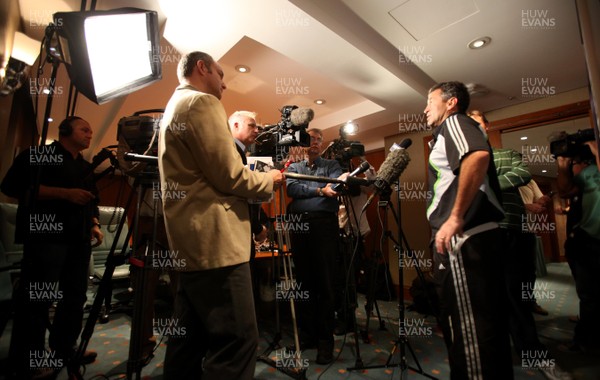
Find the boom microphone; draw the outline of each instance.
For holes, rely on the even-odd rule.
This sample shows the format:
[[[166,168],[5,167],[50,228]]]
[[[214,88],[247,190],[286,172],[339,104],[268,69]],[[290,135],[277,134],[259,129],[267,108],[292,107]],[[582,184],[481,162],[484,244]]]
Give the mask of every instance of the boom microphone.
[[[301,127],[306,126],[309,122],[313,120],[314,116],[314,111],[309,108],[296,108],[291,111],[290,116],[290,121],[293,125],[297,127]]]
[[[374,185],[376,188],[374,192],[370,195],[364,208],[368,207],[372,201],[374,197],[389,187],[391,183],[397,179],[406,168],[410,160],[410,158],[406,150],[413,142],[408,138],[403,140],[400,144],[394,144],[390,150],[390,152],[382,164],[378,172]]]
[[[348,174],[347,178],[354,177],[366,171],[370,168],[370,166],[369,162],[365,160],[361,162],[361,163],[355,170]],[[341,191],[343,187],[343,184],[337,184],[333,186],[332,185],[332,189],[337,192]]]

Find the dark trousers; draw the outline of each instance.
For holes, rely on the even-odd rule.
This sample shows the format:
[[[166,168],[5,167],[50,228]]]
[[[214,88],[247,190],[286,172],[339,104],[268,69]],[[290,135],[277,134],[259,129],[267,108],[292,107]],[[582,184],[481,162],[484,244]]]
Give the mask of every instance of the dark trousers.
[[[174,322],[185,329],[185,335],[174,337],[170,337],[167,346],[164,371],[164,379],[182,380],[191,379],[216,380],[244,380],[253,378],[256,361],[256,351],[258,340],[258,334],[253,299],[249,263],[203,271],[180,273],[178,291],[175,303]]]
[[[531,310],[532,303],[536,301],[534,295],[535,280],[531,280],[531,268],[534,264],[536,238],[534,234],[522,232],[518,230],[502,229],[504,248],[503,260],[508,298],[508,312],[509,330],[515,350],[521,359],[524,351],[534,351],[546,350],[539,340],[534,319]]]
[[[579,299],[579,320],[575,328],[574,335],[574,342],[585,346],[591,346],[598,347],[600,339],[600,326],[598,322],[600,318],[600,282],[598,278],[600,271],[600,240],[591,237],[579,228],[574,231],[573,248],[577,250],[574,256],[573,263],[577,276],[575,276],[576,289]]]
[[[291,234],[291,245],[297,282],[302,291],[308,291],[308,299],[296,302],[299,311],[298,322],[304,340],[316,340],[333,342],[335,300],[334,291],[335,265],[335,259],[338,252],[339,230],[337,215],[332,213],[328,215],[319,215],[301,214],[301,228],[295,228],[295,233]]]
[[[503,254],[499,228],[475,234],[466,240],[457,255],[434,253],[434,274],[440,302],[440,321],[447,347],[452,380],[494,379],[503,380],[513,379],[512,362],[506,315],[506,295],[503,272]]]
[[[88,271],[91,249],[89,240],[76,243],[63,244],[37,243],[25,243],[20,282],[15,291],[15,314],[10,351],[11,363],[18,366],[17,372],[29,372],[29,357],[34,353],[44,351],[46,329],[50,329],[49,346],[64,360],[68,359],[72,354],[82,327],[83,309],[86,298]],[[53,320],[50,325],[49,308],[55,301],[57,305]]]

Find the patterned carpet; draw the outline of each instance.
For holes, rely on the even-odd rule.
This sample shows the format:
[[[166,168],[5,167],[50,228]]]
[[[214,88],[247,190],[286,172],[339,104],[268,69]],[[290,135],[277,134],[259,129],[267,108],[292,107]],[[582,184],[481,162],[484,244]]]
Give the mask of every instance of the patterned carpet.
[[[600,358],[589,354],[561,353],[556,346],[569,340],[572,334],[574,324],[568,321],[568,317],[577,314],[578,303],[569,269],[565,263],[547,264],[548,275],[536,282],[536,294],[539,304],[550,312],[549,316],[536,316],[537,325],[540,338],[547,346],[559,365],[572,373],[575,379],[586,380],[600,380]],[[402,345],[398,345],[388,368],[375,368],[349,371],[348,369],[357,365],[357,350],[353,333],[336,337],[334,354],[338,356],[332,365],[327,366],[315,364],[316,349],[304,351],[300,360],[295,363],[293,355],[283,349],[274,350],[267,355],[277,364],[294,363],[306,368],[306,379],[370,379],[427,378],[410,369],[406,370],[404,377],[400,376],[401,370],[399,354]],[[97,324],[88,348],[97,351],[99,355],[95,362],[87,366],[83,378],[88,379],[113,379],[126,378],[131,322],[130,311],[113,313],[108,324]],[[405,316],[407,341],[405,365],[414,369],[420,364],[424,374],[439,379],[449,379],[449,370],[445,348],[440,331],[436,328],[434,318],[407,311]],[[386,330],[380,330],[377,315],[371,315],[367,343],[360,339],[358,348],[364,366],[368,367],[385,364],[395,346],[396,335],[399,331],[397,302],[377,301]],[[273,305],[259,308],[259,330],[261,336],[258,353],[264,353],[275,332]],[[165,345],[163,341],[156,349],[154,358],[141,371],[143,379],[162,379]],[[289,303],[282,303],[281,308],[281,347],[293,345],[292,331],[288,316]],[[255,379],[288,379],[293,378],[260,361],[258,361],[255,374]],[[515,354],[514,369],[516,379],[544,379],[543,375],[536,370],[525,368]],[[10,329],[10,322],[0,340],[0,362],[5,368]],[[362,330],[365,326],[364,297],[359,295],[358,325]],[[162,307],[166,313],[168,307],[159,304],[159,314]],[[418,363],[409,352],[412,347]],[[60,373],[59,379],[66,378],[66,373]]]

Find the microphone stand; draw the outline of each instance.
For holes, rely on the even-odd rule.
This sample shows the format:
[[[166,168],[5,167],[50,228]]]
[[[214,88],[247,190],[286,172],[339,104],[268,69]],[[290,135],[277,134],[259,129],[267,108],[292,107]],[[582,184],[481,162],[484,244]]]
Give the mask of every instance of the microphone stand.
[[[408,368],[419,374],[430,379],[436,380],[438,379],[424,372],[415,353],[410,344],[406,335],[405,320],[405,311],[403,285],[404,281],[402,261],[406,252],[411,252],[401,226],[401,206],[400,191],[396,191],[397,211],[390,205],[389,198],[379,202],[385,202],[390,209],[393,215],[397,225],[397,240],[393,237],[389,231],[384,233],[394,242],[394,248],[398,253],[398,269],[400,289],[398,296],[398,315],[399,326],[398,335],[391,350],[386,363],[382,365],[366,366],[357,366],[346,369],[349,371],[394,367],[400,369],[400,379],[404,378],[404,374],[408,374]],[[407,364],[406,353],[407,348],[408,349],[417,367],[412,367]],[[397,348],[400,352],[400,361],[395,364],[391,363]],[[415,265],[420,280],[424,282],[424,276],[418,265]],[[397,180],[394,185],[399,189],[399,180]],[[387,212],[384,216],[387,224]]]

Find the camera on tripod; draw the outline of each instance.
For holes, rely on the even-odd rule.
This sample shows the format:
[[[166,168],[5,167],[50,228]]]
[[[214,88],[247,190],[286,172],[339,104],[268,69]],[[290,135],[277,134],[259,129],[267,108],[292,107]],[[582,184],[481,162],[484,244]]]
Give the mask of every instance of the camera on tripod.
[[[566,157],[571,158],[579,156],[583,159],[593,159],[594,157],[589,147],[584,143],[595,140],[595,135],[593,129],[586,129],[584,130],[579,130],[571,135],[561,131],[558,135],[550,137],[550,148],[551,154],[555,157]]]
[[[281,119],[276,125],[267,125],[263,127],[256,139],[252,153],[256,156],[272,156],[275,163],[282,161],[289,151],[289,147],[298,146],[305,147],[310,146],[310,136],[306,131],[310,122],[314,117],[314,111],[309,108],[300,108],[294,105],[286,105],[280,111],[281,115]]]
[[[128,154],[133,154],[154,157],[158,157],[158,134],[161,118],[142,114],[165,112],[161,109],[137,111],[132,116],[122,117],[118,123],[117,139],[119,143],[117,154],[121,170],[126,174],[132,176],[137,176],[158,177],[158,166],[147,160],[143,162],[132,162],[135,161],[125,156]]]

